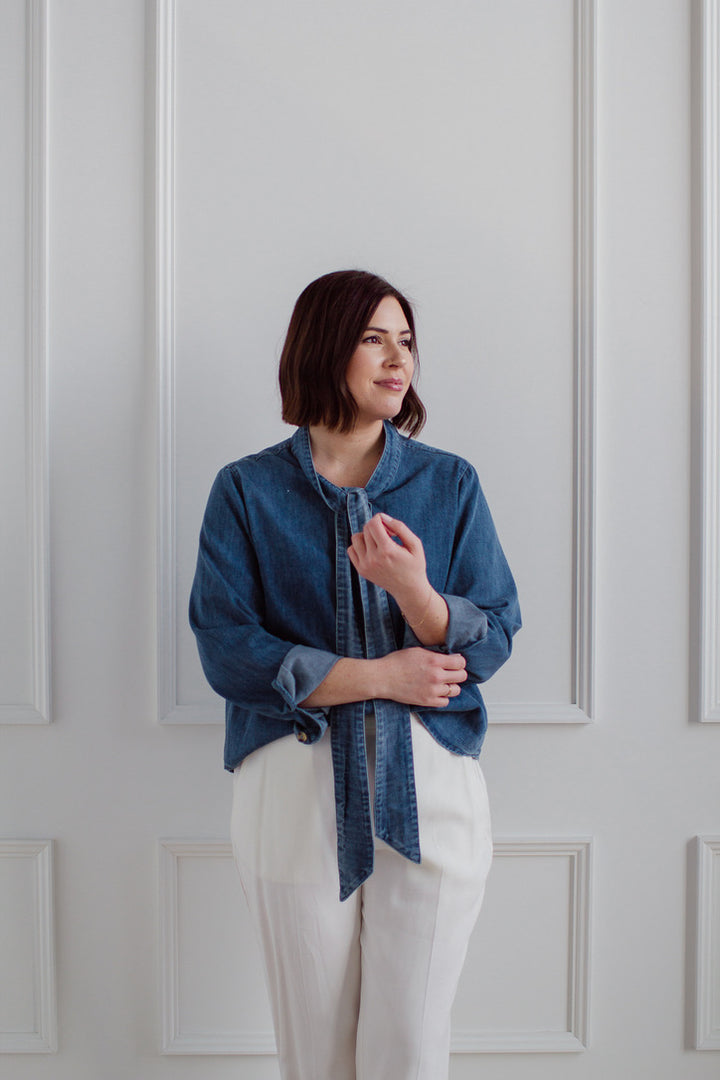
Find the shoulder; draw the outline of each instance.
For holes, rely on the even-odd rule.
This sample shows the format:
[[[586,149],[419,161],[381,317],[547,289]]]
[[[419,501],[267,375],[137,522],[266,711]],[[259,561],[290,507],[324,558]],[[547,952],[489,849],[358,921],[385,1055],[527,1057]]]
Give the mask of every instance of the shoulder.
[[[241,484],[246,481],[261,480],[270,475],[276,475],[292,467],[295,460],[290,449],[290,438],[276,444],[228,463],[219,470],[218,477],[221,481]]]
[[[295,460],[289,450],[289,440],[279,443],[226,464],[216,474],[208,499],[207,512],[211,514],[219,508],[226,508],[236,515],[244,516],[248,501],[256,493],[263,493],[267,499],[283,485],[291,486],[290,478],[296,470]]]
[[[410,438],[406,436],[401,436],[403,461],[411,468],[427,469],[436,474],[438,478],[452,479],[458,483],[464,479],[473,479],[477,482],[477,474],[473,466],[469,461],[457,454]]]
[[[489,511],[477,471],[472,463],[458,454],[407,438],[402,436],[402,464],[400,481],[408,485],[408,490],[432,490],[434,503],[439,513],[447,515],[448,520],[461,521],[473,516],[489,517]]]

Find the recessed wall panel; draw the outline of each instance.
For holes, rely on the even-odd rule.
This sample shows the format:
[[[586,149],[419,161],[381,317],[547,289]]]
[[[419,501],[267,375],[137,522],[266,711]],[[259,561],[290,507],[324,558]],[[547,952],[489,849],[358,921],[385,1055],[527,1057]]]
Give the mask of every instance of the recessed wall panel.
[[[56,1050],[55,960],[54,955],[52,872],[52,841],[0,840],[0,1020],[0,1053],[46,1053]]]
[[[477,467],[520,588],[525,624],[513,662],[486,687],[494,720],[577,721],[591,712],[592,620],[592,386],[592,181],[593,91],[594,5],[586,0],[501,5],[457,0],[448,12],[421,0],[409,21],[394,5],[304,4],[301,19],[276,2],[249,9],[225,1],[213,5],[212,18],[192,4],[164,0],[158,23],[158,300],[156,349],[161,369],[161,717],[176,721],[221,720],[222,709],[203,679],[186,616],[202,511],[215,471],[224,463],[290,435],[279,420],[276,361],[294,300],[309,280],[331,269],[361,265],[389,277],[418,302],[422,394],[431,417],[422,438],[468,457]]]
[[[481,916],[473,934],[453,1013],[453,1049],[460,1052],[503,1051],[581,1051],[587,1043],[590,909],[590,841],[534,840],[498,841]]]
[[[161,862],[164,995],[163,1010],[165,1020],[164,1049],[165,1053],[265,1053],[274,1050],[272,1024],[259,951],[228,842],[164,841],[161,847]]]
[[[698,901],[696,961],[696,1048],[702,1050],[720,1050],[720,837],[697,837],[697,889]]]
[[[702,81],[699,90],[699,195],[697,248],[699,253],[698,316],[696,335],[699,364],[696,411],[701,437],[695,456],[698,480],[696,506],[697,534],[700,538],[699,583],[694,597],[700,634],[699,648],[691,641],[691,655],[696,658],[698,719],[707,722],[720,722],[720,246],[718,239],[720,232],[720,4],[715,0],[703,0],[698,7],[700,25],[699,66]]]
[[[41,0],[12,0],[3,7],[0,74],[0,137],[3,148],[0,164],[0,186],[3,192],[3,213],[0,219],[0,291],[3,297],[3,318],[0,327],[0,495],[0,568],[0,723],[44,722],[49,719],[48,655],[47,512],[45,381],[45,91],[45,7]]]
[[[581,1050],[587,1042],[590,910],[590,842],[586,840],[499,840],[483,911],[471,944],[453,1015],[453,1052],[465,1053],[516,1051],[551,1052]],[[163,1012],[165,1053],[273,1053],[274,1039],[259,950],[234,865],[230,843],[218,841],[167,840],[161,843]]]

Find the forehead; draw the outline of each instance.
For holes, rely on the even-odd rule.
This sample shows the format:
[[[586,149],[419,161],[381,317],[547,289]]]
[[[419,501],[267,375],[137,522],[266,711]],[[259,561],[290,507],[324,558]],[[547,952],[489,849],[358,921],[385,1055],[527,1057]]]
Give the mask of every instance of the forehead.
[[[382,299],[370,318],[370,324],[392,330],[409,330],[408,322],[401,306],[396,298],[392,296],[387,296]]]

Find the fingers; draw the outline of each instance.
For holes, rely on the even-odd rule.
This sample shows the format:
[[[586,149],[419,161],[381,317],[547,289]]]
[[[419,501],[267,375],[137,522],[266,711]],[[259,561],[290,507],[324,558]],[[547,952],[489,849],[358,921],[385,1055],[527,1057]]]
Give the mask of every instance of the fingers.
[[[387,534],[375,517],[366,524],[361,532],[352,534],[351,539],[351,547],[360,558],[363,559],[369,554],[375,553],[381,544],[390,542]],[[379,525],[381,532],[377,529]]]
[[[387,546],[388,544],[393,542],[380,522],[379,522],[376,515],[365,524],[362,534],[364,540],[368,551],[374,552]]]
[[[453,654],[446,656],[439,654],[434,654],[441,661],[436,670],[435,676],[436,680],[434,690],[437,700],[431,703],[436,707],[446,707],[451,699],[458,696],[461,691],[461,685],[468,679],[465,658],[460,654]]]
[[[348,549],[348,553],[352,558],[352,555],[362,558],[366,557],[367,547],[363,533],[357,533],[352,535],[351,540],[351,544]]]
[[[393,651],[377,663],[386,670],[386,681],[382,685],[383,693],[379,695],[407,704],[441,709],[446,707],[451,699],[457,697],[461,691],[461,685],[468,679],[464,657],[459,654],[445,655],[420,647]]]
[[[432,706],[441,708],[447,706],[450,700],[458,696],[462,690],[459,684],[447,682],[437,692],[438,695],[437,700],[432,702]]]
[[[361,564],[367,560],[381,559],[385,565],[399,565],[398,558],[404,566],[404,561],[413,566],[425,565],[423,543],[404,523],[385,514],[378,513],[374,515],[365,525],[361,532],[353,533],[351,537],[351,546],[348,550],[354,549],[355,553],[359,557]]]
[[[389,539],[396,537],[409,552],[414,553],[423,546],[419,538],[401,521],[381,512],[373,516],[364,527],[362,533],[353,534],[352,540],[362,536],[368,546],[384,547]]]
[[[460,691],[460,685],[467,680],[467,673],[464,669],[453,672],[445,672],[443,676],[443,685],[446,687],[450,687],[453,691],[453,696]],[[458,691],[453,690],[456,686]]]
[[[365,525],[362,531],[352,534],[350,546],[347,550],[354,568],[373,579],[373,569],[377,570],[397,565],[397,559],[405,560],[414,553],[395,543],[390,532],[386,528],[379,515],[375,515]]]
[[[395,534],[388,529],[382,519],[380,514],[376,514],[365,524],[362,534],[368,547],[372,549],[385,548],[394,543],[392,538]]]
[[[465,659],[461,654],[454,654],[445,658],[442,673],[444,684],[440,691],[441,707],[447,705],[450,699],[458,696],[461,691],[461,686],[468,678]]]
[[[391,535],[397,536],[405,547],[411,552],[413,552],[422,546],[420,539],[401,521],[381,512],[377,516],[387,531]]]
[[[464,669],[466,666],[466,662],[465,657],[461,654],[450,654],[442,656],[443,666],[444,669],[449,670]]]

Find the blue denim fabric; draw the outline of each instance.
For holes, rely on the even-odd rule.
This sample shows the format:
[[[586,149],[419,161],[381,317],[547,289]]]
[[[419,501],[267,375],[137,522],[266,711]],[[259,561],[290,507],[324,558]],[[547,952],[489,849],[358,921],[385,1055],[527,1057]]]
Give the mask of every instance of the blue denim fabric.
[[[385,423],[385,451],[365,489],[339,489],[315,473],[307,429],[299,428],[291,439],[222,468],[214,483],[202,526],[197,568],[190,601],[190,617],[207,681],[226,701],[225,767],[231,771],[252,751],[293,731],[303,742],[316,742],[330,725],[335,775],[341,900],[347,897],[372,871],[373,847],[364,738],[364,709],[375,708],[377,731],[375,826],[378,835],[415,862],[420,860],[408,707],[388,700],[318,709],[299,706],[342,656],[374,657],[419,644],[392,597],[355,574],[346,554],[351,537],[378,510],[404,521],[423,541],[430,583],[444,596],[451,614],[445,643],[438,651],[463,653],[469,679],[444,709],[414,709],[435,739],[450,752],[478,756],[488,723],[478,684],[490,677],[510,655],[513,636],[521,624],[516,590],[474,469],[464,459],[403,437],[391,423]]]

